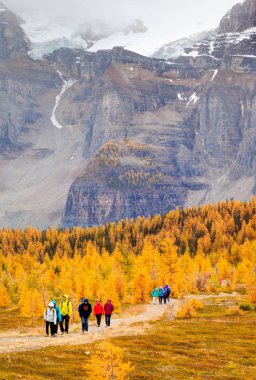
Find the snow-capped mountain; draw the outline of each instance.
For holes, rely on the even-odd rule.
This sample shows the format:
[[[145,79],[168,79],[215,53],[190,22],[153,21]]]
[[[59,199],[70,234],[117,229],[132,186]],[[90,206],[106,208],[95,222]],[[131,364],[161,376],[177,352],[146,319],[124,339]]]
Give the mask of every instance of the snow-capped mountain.
[[[253,43],[249,44],[245,42],[249,40],[252,42],[256,40],[256,27],[251,27],[241,32],[231,32],[227,33],[215,34],[208,38],[202,41],[198,42],[189,48],[185,48],[183,55],[196,57],[197,56],[206,55],[211,56],[217,59],[223,57],[223,51],[228,51],[231,56],[239,55],[238,56],[256,57],[255,53],[256,53]]]
[[[201,204],[227,198],[247,199],[256,192],[256,95],[255,0],[247,0],[223,18],[216,33],[184,49],[182,55],[168,61],[143,56],[120,47],[92,52],[87,49],[98,49],[102,42],[105,48],[114,36],[120,34],[120,40],[139,45],[150,32],[143,23],[134,22],[112,30],[99,24],[98,29],[82,22],[75,31],[70,23],[63,23],[61,34],[59,27],[54,29],[52,22],[31,27],[25,24],[32,42],[30,46],[16,16],[5,8],[0,9],[0,226],[22,227],[33,225],[43,228],[60,223],[64,226],[91,225],[151,214],[164,213],[178,206]],[[26,52],[34,53],[36,45],[41,56],[54,40],[52,48],[64,38],[74,42],[76,35],[86,42],[83,49],[60,48],[40,59],[32,60]],[[152,40],[145,46],[152,47],[156,43]]]
[[[155,51],[152,56],[154,58],[164,59],[175,58],[184,55],[185,51],[186,48],[190,48],[196,43],[212,36],[217,33],[215,29],[212,30],[206,31],[205,31],[183,38],[176,40],[164,45]]]
[[[55,50],[62,48],[81,49],[93,52],[100,50],[113,48],[115,46],[121,46],[130,50],[146,55],[150,55],[158,45],[158,41],[154,43],[151,36],[148,35],[148,29],[144,24],[142,20],[137,19],[119,29],[110,27],[102,20],[97,20],[90,24],[88,22],[75,27],[73,23],[69,21],[56,21],[46,22],[43,20],[32,20],[26,17],[22,24],[23,29],[30,42],[30,46],[29,55],[34,59],[39,59],[46,55],[51,53]]]

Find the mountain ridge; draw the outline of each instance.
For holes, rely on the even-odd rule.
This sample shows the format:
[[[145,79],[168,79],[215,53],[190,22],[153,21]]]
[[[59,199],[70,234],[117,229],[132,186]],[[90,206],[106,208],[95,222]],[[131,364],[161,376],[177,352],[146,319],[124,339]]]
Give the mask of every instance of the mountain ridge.
[[[39,60],[32,60],[27,54],[27,46],[8,42],[8,54],[0,58],[0,96],[3,111],[0,122],[0,174],[3,179],[0,189],[0,226],[18,226],[35,225],[42,228],[60,223],[64,226],[101,224],[127,217],[166,212],[170,209],[233,197],[246,200],[255,192],[255,83],[254,30],[252,26],[249,31],[234,32],[231,39],[229,34],[219,33],[186,49],[186,54],[175,59],[162,60],[145,57],[119,47],[110,50],[94,53],[76,49],[61,48]],[[255,4],[254,0],[246,0],[246,6],[238,9],[255,9],[247,7],[247,3]],[[16,39],[13,32],[11,39]]]

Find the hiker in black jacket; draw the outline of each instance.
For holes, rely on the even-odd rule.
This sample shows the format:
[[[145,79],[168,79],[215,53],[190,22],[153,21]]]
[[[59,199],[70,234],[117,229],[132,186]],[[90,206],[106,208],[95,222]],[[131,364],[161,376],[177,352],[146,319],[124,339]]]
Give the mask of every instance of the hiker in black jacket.
[[[82,335],[83,333],[88,331],[88,320],[92,310],[91,304],[88,301],[88,299],[84,298],[78,308],[78,311],[81,318],[82,326]]]

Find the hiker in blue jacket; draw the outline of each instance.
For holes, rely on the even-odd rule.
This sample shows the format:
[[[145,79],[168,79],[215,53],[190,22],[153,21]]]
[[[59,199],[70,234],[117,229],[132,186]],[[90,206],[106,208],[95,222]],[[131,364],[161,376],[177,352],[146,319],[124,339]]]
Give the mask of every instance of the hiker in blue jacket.
[[[57,318],[56,325],[54,325],[54,335],[56,336],[58,333],[58,326],[59,324],[62,320],[60,309],[58,306],[56,301],[54,300],[50,301],[54,304],[54,309],[56,310]]]
[[[152,298],[153,305],[154,304],[156,304],[156,299],[158,296],[158,288],[156,288],[151,292]]]
[[[87,298],[84,298],[78,308],[78,312],[80,316],[82,324],[82,334],[85,334],[83,333],[88,332],[88,320],[92,310],[91,304],[89,303]]]
[[[158,290],[158,294],[159,304],[162,304],[163,296],[164,292],[162,287],[159,287]]]
[[[170,287],[166,284],[165,286],[167,290],[167,298],[166,298],[169,303],[170,301],[170,297],[171,291]]]
[[[167,294],[167,289],[165,285],[163,288],[163,296],[164,304],[166,304]]]

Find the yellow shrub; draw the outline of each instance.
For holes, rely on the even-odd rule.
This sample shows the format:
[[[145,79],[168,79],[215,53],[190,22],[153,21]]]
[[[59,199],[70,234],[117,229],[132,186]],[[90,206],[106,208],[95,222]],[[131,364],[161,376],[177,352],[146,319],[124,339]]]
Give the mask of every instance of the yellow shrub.
[[[227,311],[227,315],[243,315],[244,313],[244,311],[237,306],[236,306],[229,308]]]
[[[188,302],[195,310],[202,310],[204,306],[202,302],[200,300],[192,299]]]
[[[246,290],[248,301],[252,303],[256,303],[256,281],[251,281],[247,286]]]
[[[176,315],[177,318],[186,318],[193,317],[197,314],[197,310],[199,310],[203,309],[204,304],[200,301],[195,299],[192,299],[183,304],[183,305]]]

